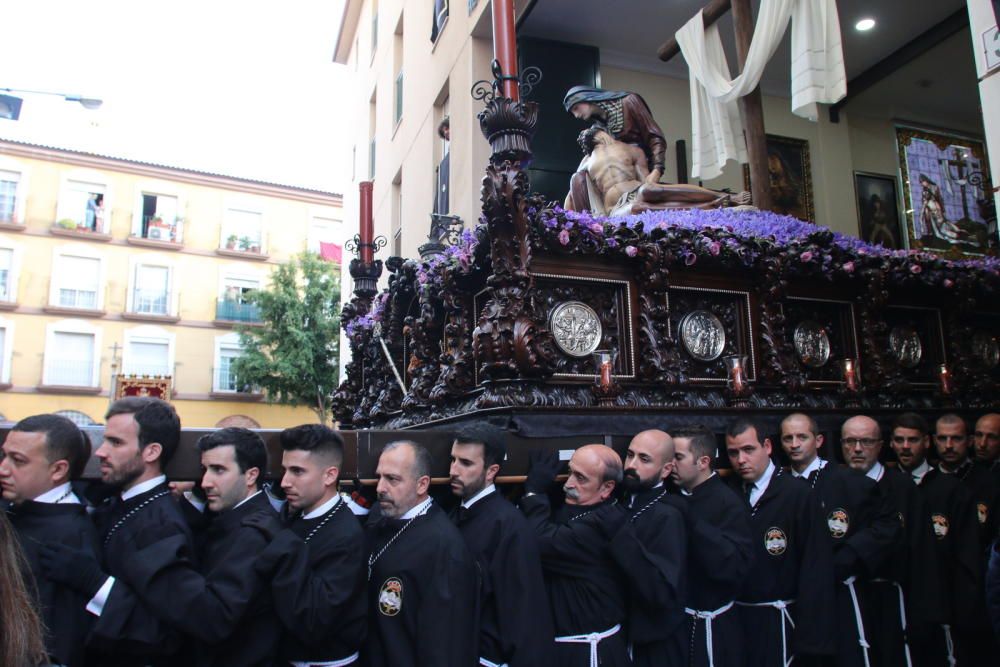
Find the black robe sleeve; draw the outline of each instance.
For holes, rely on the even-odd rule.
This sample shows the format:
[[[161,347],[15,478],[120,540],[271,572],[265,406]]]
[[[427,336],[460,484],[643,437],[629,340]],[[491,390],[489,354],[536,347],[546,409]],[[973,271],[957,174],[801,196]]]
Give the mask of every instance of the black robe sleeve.
[[[859,511],[861,515],[858,519],[862,528],[847,537],[846,542],[835,552],[835,564],[853,571],[859,563],[867,576],[873,576],[890,556],[893,548],[900,536],[901,527],[898,516],[888,495],[876,482],[854,471],[842,471],[846,474],[854,476],[852,483],[860,488],[855,491],[860,494]]]
[[[706,579],[720,588],[733,591],[733,597],[740,590],[742,582],[748,571],[753,557],[752,540],[747,512],[740,506],[739,511],[725,512],[717,517],[719,523],[711,523],[698,516],[695,507],[689,512],[688,541],[691,560],[699,562]],[[728,489],[722,489],[726,493],[731,493]]]
[[[561,524],[552,520],[549,499],[544,493],[525,497],[522,501],[522,509],[537,538],[542,561],[571,575],[586,576],[589,572],[596,548],[600,547],[602,543],[594,540],[594,529],[591,525],[580,522],[572,522]]]
[[[798,590],[795,607],[795,615],[798,620],[792,636],[792,647],[795,652],[810,655],[833,655],[836,650],[835,634],[829,630],[835,626],[835,580],[833,574],[833,554],[828,528],[818,501],[813,493],[807,493],[804,498],[798,514],[797,534],[803,536],[803,549],[798,575]]]

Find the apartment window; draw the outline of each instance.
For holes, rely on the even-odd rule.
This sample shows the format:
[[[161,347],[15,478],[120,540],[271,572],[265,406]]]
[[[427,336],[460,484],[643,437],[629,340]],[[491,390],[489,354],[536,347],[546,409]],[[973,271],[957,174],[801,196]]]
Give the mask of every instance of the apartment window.
[[[242,351],[237,334],[230,334],[216,339],[215,362],[215,371],[213,381],[213,391],[217,392],[248,393],[252,391],[250,387],[242,386],[237,377],[234,370],[234,361],[242,355]]]
[[[250,292],[260,289],[261,282],[258,278],[228,275],[223,277],[221,294],[217,304],[216,319],[224,321],[247,322],[261,322],[259,307],[255,304],[251,303],[248,297]]]
[[[172,338],[170,334],[163,330],[156,327],[140,327],[126,332],[124,354],[122,363],[123,373],[131,375],[167,376],[172,374]]]
[[[262,235],[262,212],[241,208],[228,208],[225,213],[222,229],[222,247],[228,250],[256,253],[261,253],[263,248]]]
[[[468,11],[470,15],[478,3],[478,0],[468,0]]]
[[[369,164],[368,179],[372,181],[375,177],[376,151],[376,140],[374,137],[370,140],[369,149]]]
[[[404,76],[402,71],[399,71],[395,80],[395,95],[394,118],[394,123],[398,124],[402,118],[403,110],[403,96]]]
[[[434,10],[432,20],[431,42],[436,42],[447,22],[449,11],[449,0],[434,0]]]
[[[0,302],[12,302],[16,301],[14,281],[14,252],[12,248],[0,248]]]
[[[17,221],[18,190],[21,178],[20,173],[12,171],[0,170],[0,223],[13,223]]]
[[[392,256],[401,257],[402,253],[401,225],[402,211],[402,197],[401,176],[397,176],[393,183],[392,220]]]
[[[50,303],[58,307],[96,310],[101,308],[100,288],[101,272],[101,258],[62,253],[57,255],[53,278],[53,287]]]
[[[98,387],[98,375],[97,332],[72,323],[67,325],[52,325],[49,330],[46,343],[43,383],[49,385],[84,387]]]
[[[133,227],[133,235],[146,239],[177,242],[181,240],[181,224],[182,220],[178,214],[179,208],[177,196],[143,192],[140,196],[141,209]]]
[[[377,0],[372,0],[371,31],[371,56],[373,60],[378,46],[378,4]]]
[[[67,180],[59,204],[56,224],[67,229],[80,229],[102,233],[106,233],[106,185],[101,183],[78,180]]]
[[[342,243],[341,234],[342,224],[340,220],[319,216],[311,216],[307,248],[310,252],[318,254],[324,259],[341,263]]]
[[[171,315],[171,267],[160,265],[136,264],[134,270],[130,313],[165,316]]]
[[[10,382],[10,367],[12,354],[13,332],[13,323],[0,318],[0,384],[6,384]]]
[[[400,121],[403,114],[403,89],[404,85],[403,60],[403,14],[401,12],[394,31],[393,44],[393,71],[396,72],[394,83],[393,108],[394,128]]]

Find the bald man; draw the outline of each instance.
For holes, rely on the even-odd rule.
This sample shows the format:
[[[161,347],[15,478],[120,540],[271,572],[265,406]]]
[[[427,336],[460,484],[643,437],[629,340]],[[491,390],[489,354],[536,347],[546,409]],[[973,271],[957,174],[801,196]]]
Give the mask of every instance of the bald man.
[[[636,435],[630,443],[625,457],[623,478],[624,500],[634,531],[622,531],[614,538],[612,553],[624,572],[628,573],[632,593],[629,606],[629,638],[633,646],[633,661],[636,666],[679,664],[683,657],[672,638],[684,621],[687,546],[683,503],[676,495],[668,494],[666,482],[674,467],[674,446],[671,436],[661,430],[647,430]]]
[[[849,467],[862,473],[875,482],[892,504],[900,524],[900,534],[889,560],[870,574],[865,613],[870,632],[868,637],[876,664],[892,667],[903,667],[913,663],[913,655],[921,646],[909,641],[946,621],[943,583],[940,574],[937,548],[927,505],[917,488],[906,473],[883,465],[879,460],[884,445],[880,425],[873,419],[863,414],[847,419],[841,427],[841,447],[844,459]]]
[[[1000,413],[989,413],[980,417],[975,424],[974,437],[975,458],[978,463],[992,472],[998,484],[1000,484]]]
[[[828,631],[834,622],[835,579],[833,574],[832,551],[823,516],[810,489],[784,472],[771,461],[772,444],[755,422],[740,417],[730,424],[726,433],[726,451],[734,472],[728,480],[750,510],[753,535],[754,560],[737,599],[738,615],[744,634],[746,664],[758,667],[785,667],[794,658],[797,664],[806,656],[829,656],[835,653],[834,636]]]
[[[625,510],[613,498],[623,474],[621,459],[611,448],[597,444],[581,446],[569,460],[569,477],[564,485],[565,505],[553,513],[547,493],[561,466],[557,452],[532,452],[522,509],[538,537],[544,576],[555,628],[555,656],[558,667],[585,667],[599,664],[605,667],[630,666],[625,628],[627,617],[628,590],[625,575],[612,556],[612,535],[624,538],[632,528]]]

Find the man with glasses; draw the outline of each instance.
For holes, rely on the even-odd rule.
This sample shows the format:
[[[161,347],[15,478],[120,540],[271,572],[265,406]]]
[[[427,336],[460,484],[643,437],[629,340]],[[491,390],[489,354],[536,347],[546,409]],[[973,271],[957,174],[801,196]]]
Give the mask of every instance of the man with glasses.
[[[942,612],[943,591],[933,534],[924,500],[906,474],[879,462],[883,446],[880,425],[868,416],[858,415],[847,420],[841,427],[841,447],[846,464],[873,480],[893,503],[903,530],[890,560],[872,574],[869,584],[869,594],[865,611],[871,633],[869,637],[876,664],[902,667],[912,663],[913,648],[908,640],[926,628],[935,627],[947,621]]]

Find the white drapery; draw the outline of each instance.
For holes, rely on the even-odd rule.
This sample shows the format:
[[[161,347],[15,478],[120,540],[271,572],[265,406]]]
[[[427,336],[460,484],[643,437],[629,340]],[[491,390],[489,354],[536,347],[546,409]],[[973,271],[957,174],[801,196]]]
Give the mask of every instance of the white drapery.
[[[678,44],[690,68],[690,87],[692,110],[692,176],[708,180],[719,175],[725,162],[731,159],[746,163],[747,157],[737,100],[749,93],[758,85],[766,65],[779,45],[787,27],[791,21],[791,64],[792,112],[814,121],[818,116],[817,103],[835,103],[847,93],[839,21],[835,0],[762,0],[745,66],[739,76],[732,80],[717,24],[705,28],[701,10],[676,33]]]

